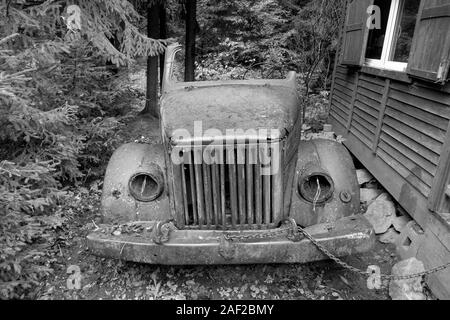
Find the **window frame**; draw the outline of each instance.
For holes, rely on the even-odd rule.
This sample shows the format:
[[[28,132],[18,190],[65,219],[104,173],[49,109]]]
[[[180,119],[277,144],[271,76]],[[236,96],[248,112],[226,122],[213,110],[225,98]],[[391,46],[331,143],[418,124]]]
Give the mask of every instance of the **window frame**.
[[[403,72],[407,73],[408,62],[402,62],[390,61],[389,59],[393,54],[393,50],[395,50],[394,44],[395,44],[394,38],[397,27],[400,22],[400,18],[403,7],[406,0],[392,0],[386,30],[382,54],[380,59],[375,59],[365,58],[364,66],[385,70]]]

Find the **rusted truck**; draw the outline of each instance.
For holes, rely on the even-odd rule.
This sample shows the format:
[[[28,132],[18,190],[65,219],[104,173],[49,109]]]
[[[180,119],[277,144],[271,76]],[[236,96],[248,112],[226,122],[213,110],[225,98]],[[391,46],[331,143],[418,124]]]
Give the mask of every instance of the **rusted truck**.
[[[174,56],[180,49],[179,44],[167,47],[160,114],[161,144],[128,143],[117,149],[110,160],[104,181],[102,204],[104,223],[88,236],[89,248],[98,255],[143,263],[177,265],[275,263],[304,263],[328,258],[317,247],[317,242],[337,257],[371,250],[375,238],[373,230],[360,211],[359,188],[351,156],[343,145],[335,141],[322,139],[301,142],[301,106],[296,87],[296,73],[292,72],[283,80],[243,80],[188,82],[176,82],[173,77]],[[313,238],[316,244],[299,232],[299,226]]]

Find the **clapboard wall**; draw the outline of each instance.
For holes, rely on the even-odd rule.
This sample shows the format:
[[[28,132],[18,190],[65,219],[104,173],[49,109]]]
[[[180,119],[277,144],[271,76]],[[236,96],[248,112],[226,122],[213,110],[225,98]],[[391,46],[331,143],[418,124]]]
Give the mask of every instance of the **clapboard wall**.
[[[342,29],[340,43],[333,75],[333,84],[330,99],[330,123],[334,125],[335,131],[346,139],[344,143],[353,154],[366,167],[423,229],[423,240],[415,254],[429,268],[450,262],[450,0],[421,0],[417,15],[406,69],[402,72],[389,70],[388,66],[376,68],[368,67],[366,61],[366,50],[371,28],[367,28],[373,0],[349,0],[347,4],[347,13]],[[450,299],[450,268],[428,278],[428,283],[440,298]]]
[[[402,81],[384,77],[370,72],[367,68],[356,70],[339,64],[335,70],[330,109],[330,121],[334,126],[337,133],[345,137],[349,148],[379,179],[391,193],[420,224],[425,226],[427,211],[447,212],[449,199],[445,195],[447,183],[442,183],[448,162],[448,147],[450,116],[450,94],[447,86],[431,86],[406,79]]]
[[[430,233],[442,247],[437,253],[443,257],[427,264],[430,268],[450,259],[450,231],[449,198],[446,193],[449,184],[450,114],[450,85],[435,85],[403,76],[391,74],[367,67],[353,68],[338,64],[335,70],[330,102],[329,122],[333,125],[336,134],[341,135],[346,139],[344,143],[353,155],[366,167],[400,204],[419,224],[425,230],[431,229]],[[443,287],[436,290],[443,296],[447,296],[450,286],[449,274],[440,276],[443,280],[434,282]]]

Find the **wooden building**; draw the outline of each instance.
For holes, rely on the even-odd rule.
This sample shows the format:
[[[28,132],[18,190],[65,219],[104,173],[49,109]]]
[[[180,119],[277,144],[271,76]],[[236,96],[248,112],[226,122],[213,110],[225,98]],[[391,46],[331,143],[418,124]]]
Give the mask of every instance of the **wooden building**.
[[[330,121],[336,132],[347,139],[344,143],[351,152],[378,180],[414,219],[421,228],[416,239],[405,239],[403,246],[415,246],[415,255],[424,262],[427,269],[450,262],[450,88],[449,77],[450,55],[450,0],[348,0],[347,15],[341,38],[330,101]],[[450,299],[450,268],[428,277],[427,281],[434,294],[439,298]]]

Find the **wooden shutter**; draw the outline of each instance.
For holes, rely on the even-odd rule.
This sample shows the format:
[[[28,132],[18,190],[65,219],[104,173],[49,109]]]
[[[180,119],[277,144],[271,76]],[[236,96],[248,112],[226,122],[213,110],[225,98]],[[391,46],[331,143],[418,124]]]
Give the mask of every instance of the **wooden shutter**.
[[[368,7],[373,4],[373,0],[350,0],[348,3],[344,31],[343,45],[341,55],[341,64],[348,65],[361,66],[364,62],[365,54],[367,43],[368,33],[367,22],[369,15],[367,12]]]
[[[450,0],[422,0],[419,12],[413,40],[407,71],[410,75],[437,82],[443,82],[448,79],[450,52]]]

